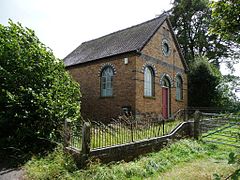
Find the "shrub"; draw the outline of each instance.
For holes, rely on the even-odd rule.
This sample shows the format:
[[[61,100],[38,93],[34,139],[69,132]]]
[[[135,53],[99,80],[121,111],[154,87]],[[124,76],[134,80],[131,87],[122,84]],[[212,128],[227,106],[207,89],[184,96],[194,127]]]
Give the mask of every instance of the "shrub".
[[[64,153],[61,146],[60,146],[56,148],[54,152],[48,154],[46,157],[42,158],[33,157],[25,166],[27,170],[27,175],[28,179],[67,179],[65,178],[69,176],[69,172],[70,173],[77,170],[77,168],[71,156]]]
[[[73,121],[78,120],[80,115],[80,95],[79,85],[73,81],[65,69],[63,62],[55,57],[50,49],[41,43],[33,31],[27,28],[23,28],[20,23],[16,24],[9,20],[9,26],[4,26],[0,24],[0,110],[0,133],[1,141],[5,146],[10,145],[25,150],[29,148],[33,151],[33,145],[35,145],[37,151],[50,140],[57,140],[60,136],[64,121],[67,118]]]

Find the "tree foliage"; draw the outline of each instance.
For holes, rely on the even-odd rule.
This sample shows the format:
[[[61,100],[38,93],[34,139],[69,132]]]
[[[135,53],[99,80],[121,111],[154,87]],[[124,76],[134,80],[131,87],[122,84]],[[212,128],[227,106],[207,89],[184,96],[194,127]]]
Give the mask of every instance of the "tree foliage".
[[[226,108],[226,110],[233,112],[239,112],[240,104],[239,100],[234,91],[236,87],[240,82],[238,76],[229,75],[223,76],[219,70],[213,65],[209,63],[207,57],[197,57],[190,67],[190,70],[188,78],[189,80],[189,89],[188,93],[189,101],[189,106],[198,107],[219,107]]]
[[[218,69],[213,66],[213,65],[209,64],[207,58],[199,57],[195,59],[194,63],[192,63],[190,67],[189,80],[189,106],[206,107],[214,107],[219,105],[219,101],[221,96],[221,92],[217,88],[221,81],[221,74]]]
[[[169,11],[172,24],[185,58],[190,68],[189,79],[189,106],[230,106],[236,108],[234,104],[238,104],[235,94],[231,91],[230,82],[227,78],[223,77],[219,71],[221,63],[225,63],[229,69],[233,70],[233,65],[238,61],[239,53],[239,45],[229,38],[224,38],[218,33],[211,33],[211,29],[214,21],[212,17],[216,10],[211,8],[218,3],[213,3],[214,5],[210,6],[211,2],[208,0],[173,0],[173,8]],[[203,59],[198,57],[205,57],[205,61]],[[218,30],[218,25],[214,27]],[[219,3],[222,1],[228,1],[226,0],[220,0]],[[233,2],[238,2],[238,0]]]
[[[171,15],[171,21],[179,43],[182,49],[184,56],[188,63],[192,63],[195,57],[200,56],[206,56],[212,64],[219,68],[219,65],[223,58],[230,57],[235,53],[234,48],[229,48],[235,45],[231,42],[222,40],[218,35],[209,33],[210,23],[211,25],[211,9],[209,6],[209,0],[175,0],[173,3],[173,7],[170,11]]]
[[[221,83],[217,86],[219,92],[220,90],[221,94],[221,101],[220,105],[228,107],[228,109],[232,112],[239,112],[240,108],[240,99],[236,96],[235,92],[237,87],[239,87],[240,83],[240,77],[232,75],[223,75],[221,79]]]
[[[221,0],[217,1],[213,1],[210,7],[212,8],[212,17],[211,28],[211,32],[219,35],[224,39],[230,41],[240,44],[240,0]]]
[[[79,85],[71,79],[69,75],[65,70],[63,62],[59,59],[55,58],[51,50],[41,43],[32,30],[22,27],[20,23],[16,24],[9,20],[9,26],[4,26],[0,24],[0,110],[0,137],[5,140],[5,143],[9,142],[14,145],[23,149],[37,144],[41,139],[52,140],[60,137],[64,121],[67,118],[73,121],[79,120],[80,112],[80,95]]]

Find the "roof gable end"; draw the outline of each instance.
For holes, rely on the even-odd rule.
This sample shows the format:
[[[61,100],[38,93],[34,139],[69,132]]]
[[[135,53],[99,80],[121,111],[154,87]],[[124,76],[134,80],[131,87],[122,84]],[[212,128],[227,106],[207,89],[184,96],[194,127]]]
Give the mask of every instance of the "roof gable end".
[[[167,16],[166,18],[156,29],[153,34],[151,34],[147,40],[143,45],[140,50],[141,52],[144,48],[150,41],[153,37],[158,31],[162,26],[164,23],[165,22],[166,22],[169,28],[168,28],[172,37],[174,43],[176,47],[177,51],[179,55],[185,71],[188,72],[189,70],[188,66],[185,59],[183,55],[179,44],[177,40],[177,38],[173,30],[173,28],[171,24],[170,20]]]
[[[169,18],[167,16],[166,21],[167,23],[170,28],[169,29],[173,39],[175,43],[176,47],[181,59],[181,61],[183,65],[186,72],[190,71],[189,70],[189,68],[185,59],[182,52],[179,44],[177,40],[177,38],[173,30],[173,28]]]

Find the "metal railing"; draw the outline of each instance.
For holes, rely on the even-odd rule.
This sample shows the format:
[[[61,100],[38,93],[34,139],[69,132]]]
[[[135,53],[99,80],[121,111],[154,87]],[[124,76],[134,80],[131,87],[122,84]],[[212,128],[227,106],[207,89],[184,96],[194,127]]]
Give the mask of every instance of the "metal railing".
[[[223,144],[240,148],[240,117],[235,115],[230,114],[226,114],[206,113],[202,113],[202,118],[200,122],[200,127],[201,139],[205,142],[212,143]]]
[[[152,138],[157,137],[163,136],[170,133],[180,122],[181,121],[168,121],[162,120],[158,121],[157,120],[153,121],[139,121],[125,122],[117,121],[113,123],[106,125],[100,122],[96,122],[92,123],[91,128],[91,148],[93,149],[111,146],[133,142],[139,141]]]
[[[101,122],[90,122],[90,143],[89,145],[91,149],[95,149],[100,148],[107,147],[139,141],[148,139],[156,137],[160,137],[169,134],[175,127],[182,122],[179,120],[167,120],[161,119],[149,120],[151,119],[145,120],[134,120],[133,118],[127,119],[127,117],[124,121],[123,119],[113,120],[110,124],[105,124]],[[82,149],[82,127],[75,128],[74,124],[72,128],[70,123],[68,124],[67,132],[69,137],[68,142],[68,146],[78,149]]]

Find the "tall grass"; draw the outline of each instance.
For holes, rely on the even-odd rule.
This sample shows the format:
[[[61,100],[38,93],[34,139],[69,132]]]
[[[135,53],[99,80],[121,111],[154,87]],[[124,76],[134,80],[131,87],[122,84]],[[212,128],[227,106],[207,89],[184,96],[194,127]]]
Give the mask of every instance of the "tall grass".
[[[223,154],[228,156],[221,151],[221,153],[216,153],[218,150],[217,146],[213,145],[208,145],[200,143],[195,141],[189,140],[182,140],[170,145],[162,150],[156,153],[152,153],[135,160],[131,162],[120,162],[112,164],[105,165],[94,162],[90,163],[90,167],[85,170],[77,170],[75,165],[71,158],[65,155],[62,151],[58,149],[53,153],[44,158],[34,158],[29,162],[25,166],[27,177],[30,179],[94,179],[100,180],[117,179],[143,179],[149,177],[153,177],[172,168],[175,165],[183,162],[187,162],[197,158],[203,158],[208,156],[213,155],[220,158]]]
[[[28,161],[25,166],[26,172],[27,172],[26,177],[28,179],[62,179],[65,177],[71,177],[71,172],[77,171],[77,167],[71,156],[64,153],[62,149],[64,148],[60,147],[59,147],[55,149],[55,151],[49,154],[45,157],[33,157],[32,160]]]

